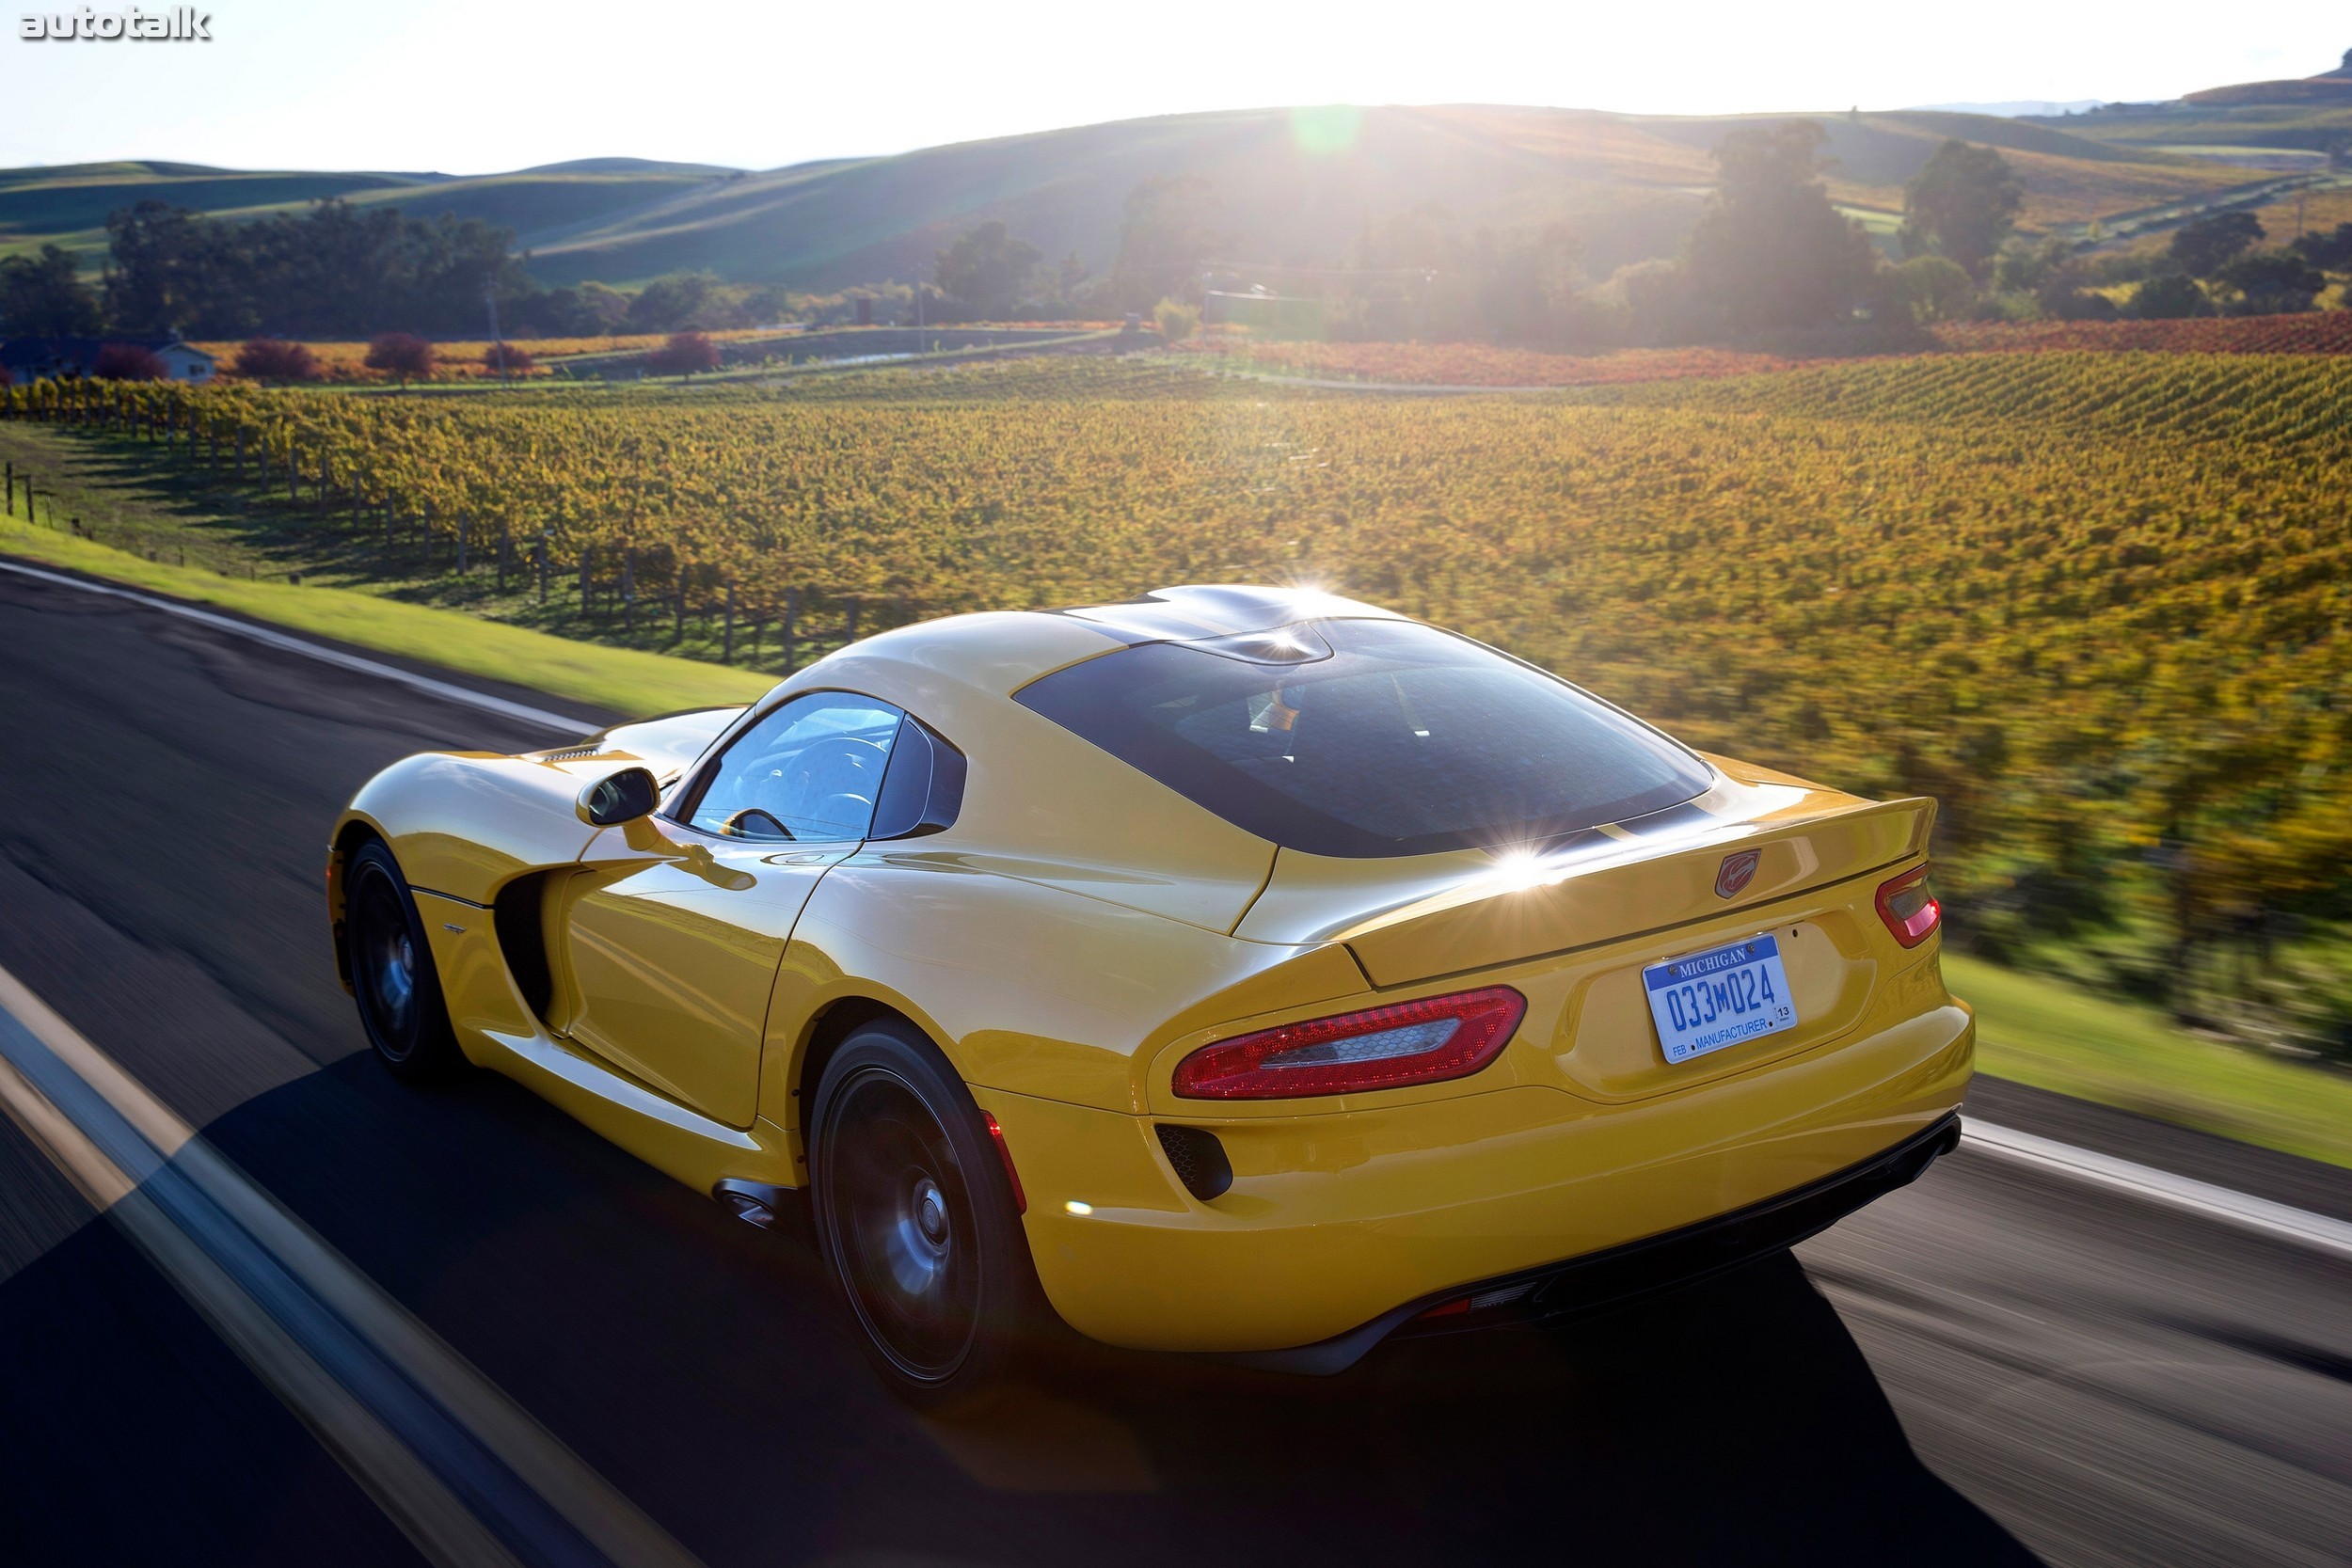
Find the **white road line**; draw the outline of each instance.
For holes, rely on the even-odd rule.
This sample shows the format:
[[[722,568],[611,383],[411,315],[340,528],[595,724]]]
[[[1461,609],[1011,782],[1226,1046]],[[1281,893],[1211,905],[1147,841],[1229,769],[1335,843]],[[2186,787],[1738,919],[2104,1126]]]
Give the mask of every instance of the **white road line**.
[[[608,1564],[698,1568],[695,1558],[447,1344],[254,1182],[4,969],[0,969],[0,1108],[104,1212],[306,1425],[430,1560],[453,1568],[515,1568],[520,1564]]]
[[[501,698],[316,643],[294,636],[167,598],[1,560],[0,571],[100,595],[127,600],[278,649],[344,669],[387,679],[425,693],[509,718],[573,735],[586,735],[602,727],[596,723]]]
[[[2293,1241],[2340,1257],[2352,1258],[2352,1224],[2142,1164],[1963,1117],[1963,1144],[1997,1157],[2058,1172],[2074,1180],[2129,1193],[2138,1197]]]

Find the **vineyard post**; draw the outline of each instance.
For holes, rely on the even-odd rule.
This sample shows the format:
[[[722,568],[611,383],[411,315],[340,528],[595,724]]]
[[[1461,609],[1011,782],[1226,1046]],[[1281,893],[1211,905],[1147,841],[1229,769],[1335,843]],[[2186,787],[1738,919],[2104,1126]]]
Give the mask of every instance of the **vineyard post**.
[[[858,625],[862,599],[852,596],[847,600],[845,615],[844,646],[858,640]]]
[[[628,547],[624,552],[621,582],[625,632],[632,637],[634,632],[634,607],[636,596],[634,581],[635,550]]]
[[[548,560],[551,544],[551,532],[543,529],[541,540],[536,549],[539,601],[543,607],[547,604],[548,596]]]
[[[725,614],[723,651],[723,662],[732,664],[733,660],[735,626],[737,605],[737,594],[735,582],[729,580],[725,589]]]
[[[787,587],[780,631],[781,652],[786,673],[790,673],[793,668],[798,618],[801,603],[802,591],[798,586]]]
[[[455,545],[455,571],[462,580],[468,570],[468,516],[462,513],[457,515],[453,523]],[[428,506],[428,519],[431,510]]]
[[[579,570],[579,589],[580,603],[580,613],[584,621],[588,618],[592,610],[591,594],[591,581],[592,562],[596,547],[591,544],[583,544],[580,551]]]
[[[239,483],[243,482],[246,460],[246,434],[245,425],[241,422],[237,427],[235,436],[234,476]]]
[[[395,547],[394,530],[394,509],[389,498],[382,505],[382,517],[385,553],[389,566],[393,556]],[[358,520],[357,489],[355,485],[355,524]]]
[[[501,598],[507,591],[507,578],[512,548],[511,536],[511,523],[501,520],[497,553],[498,590]]]
[[[682,641],[685,613],[686,589],[685,585],[686,570],[685,564],[681,561],[675,568],[674,615],[674,628],[673,642]]]

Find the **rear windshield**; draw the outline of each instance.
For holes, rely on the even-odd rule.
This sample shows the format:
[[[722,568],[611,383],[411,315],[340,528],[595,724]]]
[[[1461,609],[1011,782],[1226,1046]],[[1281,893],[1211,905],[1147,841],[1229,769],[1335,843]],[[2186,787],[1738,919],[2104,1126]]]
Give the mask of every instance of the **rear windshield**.
[[[1704,793],[1712,776],[1701,760],[1659,734],[1558,679],[1467,640],[1407,621],[1349,620],[1305,624],[1276,633],[1194,642],[1151,642],[1097,657],[1032,682],[1015,699],[1236,825],[1284,847],[1322,855],[1365,859],[1529,842],[1662,810]]]

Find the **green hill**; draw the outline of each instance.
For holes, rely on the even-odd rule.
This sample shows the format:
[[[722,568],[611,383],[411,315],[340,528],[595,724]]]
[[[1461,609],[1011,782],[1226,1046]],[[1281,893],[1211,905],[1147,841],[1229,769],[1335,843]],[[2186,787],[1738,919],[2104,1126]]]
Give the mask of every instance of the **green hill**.
[[[1232,259],[1270,268],[1342,263],[1368,224],[1434,202],[1465,226],[1568,221],[1583,238],[1589,271],[1674,252],[1694,219],[1713,175],[1708,151],[1739,119],[1620,116],[1566,109],[1457,105],[1263,109],[1131,120],[757,172],[615,157],[589,158],[500,174],[234,171],[150,161],[0,171],[0,253],[55,240],[100,261],[108,213],[150,197],[225,217],[254,217],[330,197],[431,216],[449,213],[513,228],[543,280],[628,283],[679,269],[708,269],[731,279],[822,289],[922,273],[936,251],[971,224],[998,217],[1054,259],[1073,253],[1098,273],[1111,262],[1127,194],[1151,176],[1201,176],[1215,191],[1214,227],[1232,237]],[[1949,135],[2003,148],[2027,190],[2026,222],[2046,227],[2189,198],[2248,182],[2250,173],[2063,126],[1944,112],[1823,115],[1836,198],[1860,209],[1899,210],[1903,183]]]

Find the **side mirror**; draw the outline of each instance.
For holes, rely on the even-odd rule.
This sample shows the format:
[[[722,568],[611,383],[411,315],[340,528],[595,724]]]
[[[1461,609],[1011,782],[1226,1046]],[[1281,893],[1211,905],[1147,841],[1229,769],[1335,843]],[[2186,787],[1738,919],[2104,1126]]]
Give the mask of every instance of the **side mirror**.
[[[580,819],[593,826],[603,827],[632,821],[653,813],[660,801],[659,783],[652,771],[641,767],[625,768],[584,786],[579,795],[576,809]]]

